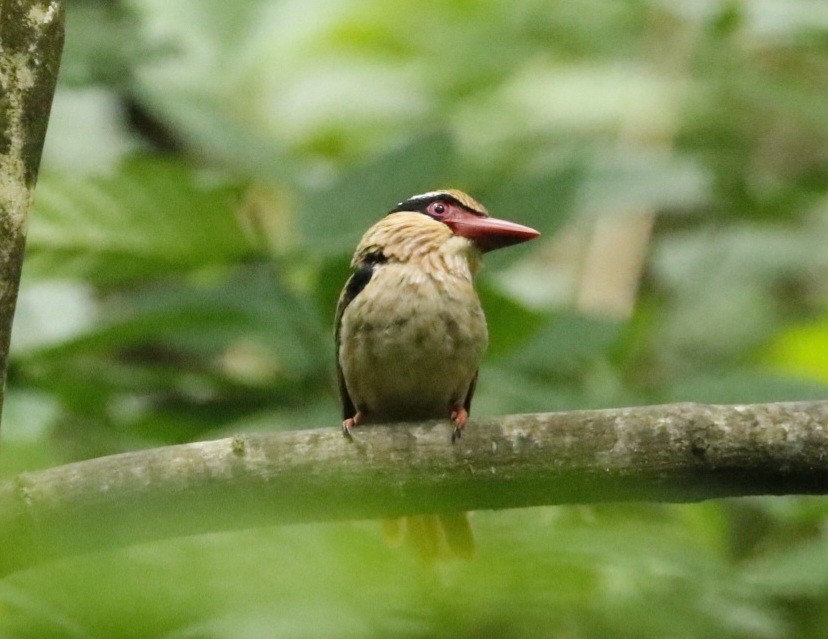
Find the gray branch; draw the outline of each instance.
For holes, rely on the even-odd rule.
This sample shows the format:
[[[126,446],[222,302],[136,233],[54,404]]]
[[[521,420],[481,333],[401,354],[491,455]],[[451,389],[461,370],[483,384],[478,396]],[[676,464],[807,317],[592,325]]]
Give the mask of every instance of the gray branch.
[[[41,156],[63,43],[63,10],[60,2],[53,0],[0,0],[0,413],[3,405],[3,391],[12,323],[16,304],[26,233],[27,221]]]
[[[435,422],[359,427],[354,442],[345,441],[337,426],[313,430],[254,435],[114,455],[22,475],[0,485],[0,575],[49,559],[168,537],[277,524],[344,519],[384,518],[414,513],[511,508],[538,505],[639,500],[686,502],[721,497],[766,494],[822,494],[828,492],[828,401],[824,402],[729,406],[687,404],[510,416],[472,421],[462,439],[452,446],[448,422]]]

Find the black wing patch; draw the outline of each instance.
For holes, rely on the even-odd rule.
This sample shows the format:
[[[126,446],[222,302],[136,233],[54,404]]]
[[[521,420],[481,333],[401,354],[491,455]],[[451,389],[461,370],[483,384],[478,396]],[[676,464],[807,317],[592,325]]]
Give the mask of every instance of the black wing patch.
[[[476,387],[479,371],[476,371],[471,381],[464,403],[464,407],[466,412],[470,414],[471,410],[471,404]]]
[[[351,276],[348,280],[340,296],[335,317],[335,350],[338,388],[343,410],[343,420],[354,416],[357,411],[348,393],[339,357],[342,317],[346,308],[369,283],[378,265],[388,261],[382,253],[373,253],[367,255],[355,268]]]

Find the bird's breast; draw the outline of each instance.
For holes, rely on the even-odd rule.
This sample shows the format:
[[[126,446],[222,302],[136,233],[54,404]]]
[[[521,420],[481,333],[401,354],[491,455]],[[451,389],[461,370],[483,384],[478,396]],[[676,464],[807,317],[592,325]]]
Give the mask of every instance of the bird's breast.
[[[342,317],[339,358],[348,391],[355,404],[371,421],[424,419],[446,417],[451,406],[462,403],[482,358],[488,339],[485,318],[470,277],[444,273],[430,275],[408,265],[387,264],[379,268],[365,288],[346,308]]]

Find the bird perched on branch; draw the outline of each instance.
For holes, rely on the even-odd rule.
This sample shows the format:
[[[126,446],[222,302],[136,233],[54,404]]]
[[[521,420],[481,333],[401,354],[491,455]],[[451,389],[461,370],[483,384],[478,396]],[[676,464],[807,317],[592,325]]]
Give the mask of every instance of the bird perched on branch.
[[[479,366],[488,341],[486,321],[472,281],[484,252],[530,240],[540,235],[535,229],[490,217],[483,206],[461,190],[447,189],[416,195],[400,203],[364,234],[351,261],[352,274],[340,296],[335,323],[338,380],[343,409],[343,433],[350,439],[356,426],[370,423],[449,418],[454,426],[452,441],[459,437],[467,422]]]

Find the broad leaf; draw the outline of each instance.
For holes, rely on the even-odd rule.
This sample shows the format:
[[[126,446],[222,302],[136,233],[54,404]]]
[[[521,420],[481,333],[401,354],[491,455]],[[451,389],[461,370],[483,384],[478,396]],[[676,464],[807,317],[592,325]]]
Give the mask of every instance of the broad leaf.
[[[442,134],[431,134],[423,137],[347,171],[332,186],[307,193],[298,220],[300,233],[313,250],[334,254],[348,253],[352,251],[364,231],[394,207],[398,202],[416,194],[448,186],[444,182],[449,171],[453,150],[449,138]]]
[[[84,177],[50,174],[41,175],[29,235],[26,269],[28,274],[48,278],[84,278],[95,283],[111,284],[204,266],[233,262],[252,255],[253,251],[234,216],[234,208],[240,196],[240,186],[208,173],[201,173],[172,160],[139,157],[123,164],[112,175]]]

